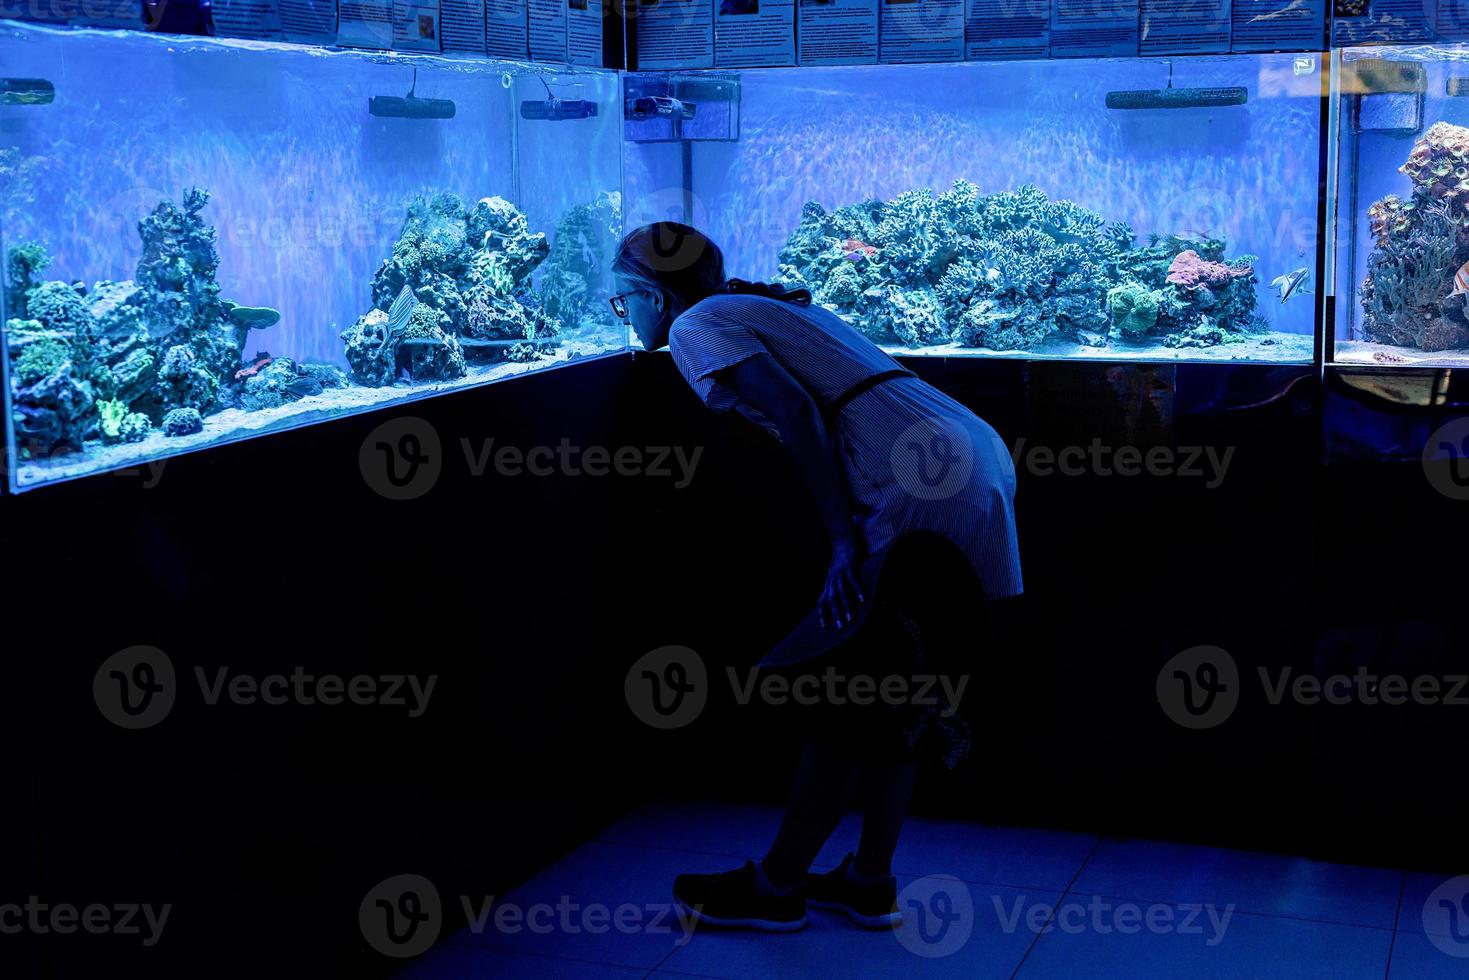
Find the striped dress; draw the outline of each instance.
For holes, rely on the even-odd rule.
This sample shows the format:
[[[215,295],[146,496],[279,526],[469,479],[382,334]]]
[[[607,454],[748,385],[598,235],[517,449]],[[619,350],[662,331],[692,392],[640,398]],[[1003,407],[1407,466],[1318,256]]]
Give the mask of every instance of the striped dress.
[[[1023,592],[1013,502],[1016,479],[1011,457],[996,431],[957,402],[916,377],[906,377],[882,382],[858,394],[843,407],[831,433],[840,446],[853,505],[869,554],[877,554],[906,532],[930,531],[948,538],[969,558],[989,599],[1001,599]],[[718,380],[717,373],[757,354],[770,354],[825,408],[865,377],[901,368],[897,362],[835,314],[814,304],[806,307],[752,294],[715,294],[685,311],[671,326],[669,348],[681,374],[707,406],[720,413],[734,410],[778,435],[773,425]]]

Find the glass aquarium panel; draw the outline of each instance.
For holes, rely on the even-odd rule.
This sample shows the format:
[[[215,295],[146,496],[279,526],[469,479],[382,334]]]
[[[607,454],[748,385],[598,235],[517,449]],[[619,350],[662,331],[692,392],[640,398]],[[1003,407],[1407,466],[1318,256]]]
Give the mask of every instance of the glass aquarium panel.
[[[726,253],[730,275],[808,285],[816,297],[894,353],[1112,359],[1310,362],[1316,346],[1323,63],[1317,55],[1271,55],[805,69],[680,76],[666,81],[629,75],[628,84],[673,121],[628,123],[625,168],[629,227],[659,219],[685,220],[708,231]]]
[[[1378,47],[1339,50],[1335,67],[1337,142],[1335,156],[1336,189],[1334,359],[1340,363],[1443,366],[1469,366],[1469,122],[1469,48],[1450,46]]]
[[[0,32],[0,224],[5,254],[6,389],[14,487],[29,487],[546,368],[624,348],[623,331],[605,307],[607,255],[621,233],[621,139],[617,73],[503,62],[317,49],[252,42],[4,25]]]

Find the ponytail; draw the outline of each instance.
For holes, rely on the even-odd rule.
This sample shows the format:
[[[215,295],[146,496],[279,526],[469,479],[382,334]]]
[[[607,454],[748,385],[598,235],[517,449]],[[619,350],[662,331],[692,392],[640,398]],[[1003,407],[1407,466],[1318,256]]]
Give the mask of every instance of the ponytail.
[[[787,287],[776,283],[754,282],[731,277],[724,282],[721,292],[729,294],[739,294],[756,295],[778,300],[800,306],[808,306],[813,298],[809,289],[802,287]]]

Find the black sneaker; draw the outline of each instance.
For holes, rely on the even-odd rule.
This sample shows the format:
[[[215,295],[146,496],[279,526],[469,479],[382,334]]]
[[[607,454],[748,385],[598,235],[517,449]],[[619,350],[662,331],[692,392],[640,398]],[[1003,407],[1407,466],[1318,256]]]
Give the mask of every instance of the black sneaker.
[[[806,901],[800,889],[786,895],[767,895],[757,892],[755,862],[749,861],[741,869],[715,874],[684,874],[676,878],[673,890],[675,899],[695,921],[721,927],[740,927],[768,931],[795,931],[807,926]]]
[[[836,870],[808,878],[805,892],[808,903],[814,907],[844,912],[851,921],[866,928],[878,929],[895,927],[901,923],[902,916],[897,907],[896,878],[891,876],[872,882],[853,882],[846,875],[854,856],[849,854]]]

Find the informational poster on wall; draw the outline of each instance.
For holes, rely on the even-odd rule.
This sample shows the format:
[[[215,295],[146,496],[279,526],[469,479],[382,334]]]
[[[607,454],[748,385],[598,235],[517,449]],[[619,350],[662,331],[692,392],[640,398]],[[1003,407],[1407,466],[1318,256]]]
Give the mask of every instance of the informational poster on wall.
[[[529,57],[528,24],[528,11],[527,0],[486,0],[485,6],[486,28],[486,49],[488,56],[522,60]]]
[[[529,18],[529,51],[531,60],[565,63],[567,55],[567,13],[566,0],[529,0],[528,6]]]
[[[1049,53],[1050,42],[1051,0],[968,0],[965,28],[965,57],[970,60],[986,60],[1046,58]]]
[[[604,13],[604,0],[567,0],[567,61],[572,64],[600,67],[604,65],[604,46],[603,31],[606,20]]]
[[[1319,51],[1325,46],[1327,0],[1234,0],[1232,14],[1232,52],[1249,52],[1288,50]]]
[[[964,57],[965,19],[965,0],[880,0],[879,23],[879,60],[883,63],[921,63],[962,61]]]
[[[443,51],[447,53],[470,53],[482,55],[486,53],[485,13],[484,0],[440,0],[440,29]]]
[[[285,39],[291,42],[306,44],[337,44],[337,0],[279,0],[280,19]]]
[[[283,40],[284,36],[279,11],[274,0],[215,0],[212,4],[212,19],[215,36],[264,40]]]
[[[440,13],[437,0],[394,0],[394,31],[393,46],[396,50],[434,52],[441,52],[441,44],[439,23]]]
[[[1435,19],[1434,0],[1335,0],[1332,25],[1332,42],[1335,46],[1432,40]]]
[[[716,67],[791,66],[795,64],[795,0],[716,0],[714,19]]]
[[[1229,51],[1232,39],[1232,0],[1140,0],[1140,55],[1225,53]]]
[[[1469,40],[1469,0],[1440,0],[1436,5],[1436,19],[1435,26],[1438,37],[1444,40],[1459,41]]]
[[[1123,57],[1136,56],[1139,50],[1140,11],[1136,0],[1053,0],[1051,34],[1051,57]]]
[[[374,49],[392,49],[394,36],[393,19],[394,13],[392,0],[339,0],[338,43],[344,46]]]
[[[637,53],[637,68],[654,70],[689,68],[713,68],[714,59],[713,3],[709,0],[637,0],[636,29]]]
[[[878,0],[797,0],[797,63],[804,66],[863,64],[875,64],[878,59]]]

